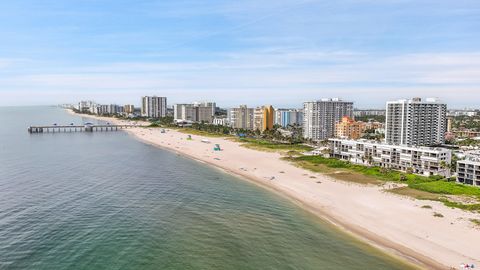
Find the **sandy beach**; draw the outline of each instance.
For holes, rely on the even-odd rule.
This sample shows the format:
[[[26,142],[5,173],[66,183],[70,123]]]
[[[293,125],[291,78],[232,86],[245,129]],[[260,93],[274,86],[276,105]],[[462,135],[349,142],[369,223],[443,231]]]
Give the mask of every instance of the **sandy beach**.
[[[395,256],[400,257],[428,269],[457,269],[461,263],[472,263],[480,267],[480,228],[475,226],[469,219],[480,219],[480,214],[449,208],[439,202],[431,201],[422,201],[386,192],[384,186],[354,184],[336,180],[321,174],[311,172],[297,167],[282,159],[279,153],[258,151],[245,148],[235,142],[222,138],[210,138],[192,135],[192,140],[187,140],[187,134],[170,129],[163,133],[157,128],[134,128],[126,131],[136,138],[146,143],[166,149],[216,167],[262,186],[290,198],[299,205],[356,237]],[[93,117],[111,122],[120,122],[120,120],[109,118]],[[213,151],[214,144],[219,144],[223,151]],[[444,217],[435,217],[434,212],[441,213]],[[431,205],[431,209],[422,208],[423,205]],[[201,140],[208,140],[207,144]]]

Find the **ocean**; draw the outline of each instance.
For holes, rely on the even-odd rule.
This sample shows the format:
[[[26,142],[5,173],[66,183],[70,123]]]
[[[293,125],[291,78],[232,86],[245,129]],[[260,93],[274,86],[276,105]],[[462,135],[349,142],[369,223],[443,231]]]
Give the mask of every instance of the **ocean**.
[[[409,269],[405,265],[353,239],[285,198],[231,175],[168,151],[139,142],[125,132],[66,133],[29,134],[26,127],[37,124],[81,124],[92,120],[72,115],[57,107],[3,107],[0,111],[0,269],[210,269]]]

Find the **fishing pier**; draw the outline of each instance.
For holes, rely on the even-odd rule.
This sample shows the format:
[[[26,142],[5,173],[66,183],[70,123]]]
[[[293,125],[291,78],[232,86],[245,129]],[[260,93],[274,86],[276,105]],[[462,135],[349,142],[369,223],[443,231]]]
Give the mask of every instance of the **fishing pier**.
[[[60,125],[32,126],[28,127],[28,132],[32,134],[41,133],[59,133],[80,132],[100,132],[117,131],[137,127],[139,126],[134,125],[110,125],[108,124],[104,125],[100,125],[87,124],[83,125]]]

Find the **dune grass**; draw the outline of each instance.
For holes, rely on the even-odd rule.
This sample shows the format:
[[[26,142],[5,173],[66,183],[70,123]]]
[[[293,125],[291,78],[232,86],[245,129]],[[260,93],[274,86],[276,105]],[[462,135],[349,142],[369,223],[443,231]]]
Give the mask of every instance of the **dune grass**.
[[[175,128],[176,131],[187,134],[191,135],[195,135],[199,136],[208,137],[222,138],[227,137],[233,137],[230,135],[226,134],[214,133],[206,131],[199,130],[188,128]]]
[[[419,175],[404,173],[397,171],[373,166],[371,167],[353,164],[348,162],[331,158],[326,158],[319,156],[298,156],[296,157],[287,157],[285,158],[298,166],[311,171],[326,174],[340,180],[358,183],[371,184],[380,184],[386,181],[391,181],[405,184],[408,186],[388,190],[390,192],[411,197],[422,200],[428,200],[439,201],[450,207],[473,211],[480,211],[480,204],[464,204],[457,202],[450,201],[445,195],[453,195],[466,196],[480,199],[480,189],[475,187],[459,184],[455,182],[450,182],[440,176],[435,176],[427,177]]]
[[[407,186],[408,187],[401,187],[388,190],[388,192],[390,192],[396,194],[416,198],[414,199],[425,200],[441,201],[444,197],[438,194],[435,194],[420,190],[413,189]],[[425,208],[427,207],[423,207],[421,208]]]
[[[470,220],[474,225],[479,226],[480,226],[480,219],[470,219]]]
[[[263,139],[247,138],[237,138],[236,141],[240,142],[242,146],[248,148],[256,150],[274,152],[278,151],[287,152],[294,151],[297,153],[305,152],[313,150],[313,148],[309,146],[302,144],[294,144],[275,142],[268,140]]]

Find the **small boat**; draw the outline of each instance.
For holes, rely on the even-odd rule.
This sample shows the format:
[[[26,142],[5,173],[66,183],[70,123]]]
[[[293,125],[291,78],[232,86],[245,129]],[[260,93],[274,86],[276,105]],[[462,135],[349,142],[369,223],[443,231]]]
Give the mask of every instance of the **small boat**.
[[[210,141],[206,139],[202,139],[201,142],[204,143],[208,143],[206,144],[212,143]]]

